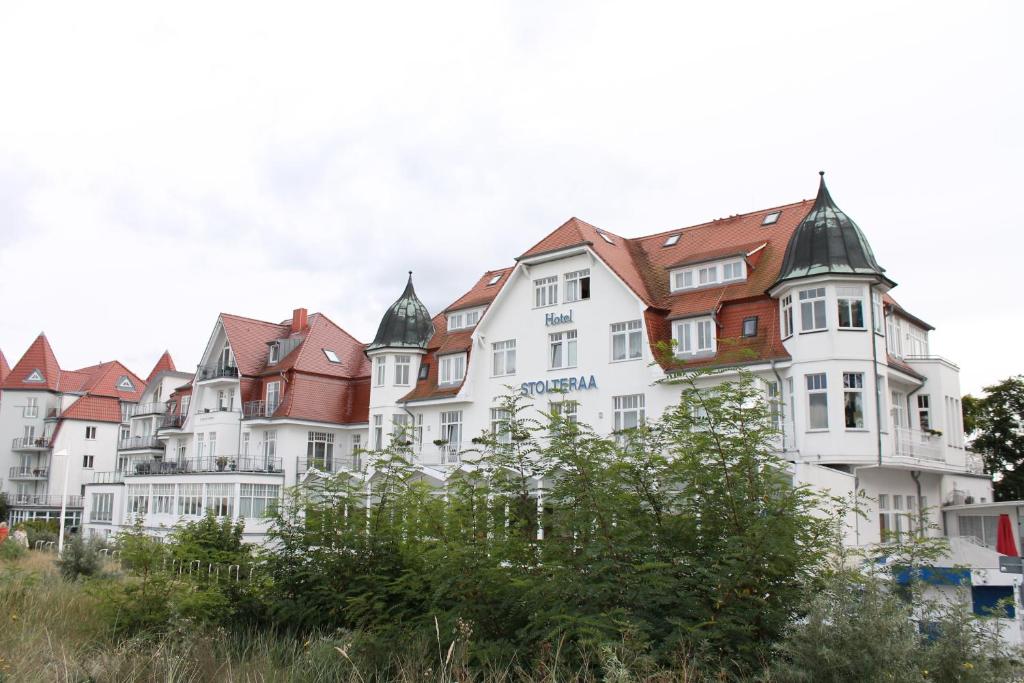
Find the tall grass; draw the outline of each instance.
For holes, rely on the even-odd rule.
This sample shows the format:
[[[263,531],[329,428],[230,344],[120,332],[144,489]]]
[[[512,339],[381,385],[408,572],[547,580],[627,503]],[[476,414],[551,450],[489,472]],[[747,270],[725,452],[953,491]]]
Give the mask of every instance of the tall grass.
[[[339,631],[300,639],[267,631],[232,633],[222,628],[202,629],[188,622],[176,623],[169,632],[159,636],[120,638],[101,620],[96,581],[67,582],[60,577],[51,554],[31,552],[21,559],[0,563],[0,682],[117,682],[158,681],[172,683],[219,681],[242,682],[316,682],[367,683],[385,680],[412,683],[443,681],[483,681],[489,683],[518,683],[528,681],[595,681],[595,667],[585,663],[571,671],[559,665],[562,654],[557,647],[532,659],[533,675],[515,662],[471,671],[468,666],[469,635],[443,648],[438,640],[381,644],[359,634]],[[683,666],[673,672],[647,672],[641,676],[632,675],[619,662],[622,653],[609,653],[602,664],[622,674],[610,680],[686,681],[698,679]]]

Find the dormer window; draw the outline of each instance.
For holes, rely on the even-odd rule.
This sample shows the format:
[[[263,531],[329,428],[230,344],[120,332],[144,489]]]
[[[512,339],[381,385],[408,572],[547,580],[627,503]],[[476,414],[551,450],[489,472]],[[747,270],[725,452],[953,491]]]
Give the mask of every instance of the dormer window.
[[[675,352],[677,356],[694,355],[710,355],[716,352],[716,343],[715,324],[713,319],[709,317],[676,321],[673,325],[673,337],[676,343],[676,348]]]
[[[456,330],[470,328],[476,325],[482,313],[482,309],[467,310],[454,312],[448,315],[448,330]]]
[[[117,386],[118,390],[133,392],[136,390],[134,385],[128,376],[122,376],[119,380]]]
[[[23,380],[24,382],[41,383],[45,382],[45,379],[42,373],[39,369],[35,369]]]
[[[280,345],[276,342],[272,342],[274,343],[269,344],[269,353],[268,364],[271,365],[278,363],[280,359]]]
[[[466,353],[444,355],[439,358],[439,374],[438,385],[450,385],[459,383],[464,379],[466,368]]]
[[[670,271],[670,288],[672,292],[688,289],[713,286],[725,283],[744,281],[747,275],[745,258],[734,258],[728,260],[705,263]]]

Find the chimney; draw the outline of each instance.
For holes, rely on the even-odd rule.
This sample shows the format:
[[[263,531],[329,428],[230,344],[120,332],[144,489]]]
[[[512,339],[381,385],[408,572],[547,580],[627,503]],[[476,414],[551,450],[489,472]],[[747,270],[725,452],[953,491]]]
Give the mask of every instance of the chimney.
[[[307,328],[307,309],[303,308],[298,308],[293,310],[293,317],[291,327],[291,332],[296,333],[301,332]]]

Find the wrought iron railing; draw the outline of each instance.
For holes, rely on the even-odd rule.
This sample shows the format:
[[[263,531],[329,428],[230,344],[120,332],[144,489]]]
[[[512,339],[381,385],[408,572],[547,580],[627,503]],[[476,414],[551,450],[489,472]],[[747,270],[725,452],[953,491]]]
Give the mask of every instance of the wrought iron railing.
[[[9,503],[14,506],[31,507],[60,507],[62,503],[62,498],[60,495],[40,494],[33,494],[15,492],[7,494]],[[82,496],[73,496],[69,495],[67,498],[67,507],[82,507]]]
[[[44,466],[40,467],[23,467],[18,466],[9,468],[9,479],[14,480],[43,480],[47,479],[48,473],[48,468]]]
[[[894,451],[896,456],[911,457],[938,462],[945,462],[941,439],[930,433],[907,428],[898,427],[893,429]]]
[[[161,443],[155,435],[148,435],[144,436],[137,436],[119,440],[118,445],[118,450],[151,449],[156,449],[161,448]]]
[[[46,449],[51,447],[49,439],[42,437],[34,437],[20,437],[12,439],[12,450],[38,449]]]
[[[179,428],[184,424],[186,417],[184,414],[165,414],[160,428]]]
[[[220,378],[234,378],[239,376],[237,367],[217,365],[211,366],[199,366],[197,373],[197,380],[201,381]]]
[[[279,401],[250,401],[243,404],[243,418],[267,418],[272,417],[280,405]]]
[[[213,456],[211,457],[192,458],[181,461],[150,460],[135,463],[132,469],[125,472],[126,476],[141,476],[220,472],[271,473],[283,473],[281,458],[271,458],[260,456]]]
[[[167,403],[162,403],[150,402],[126,406],[125,411],[125,417],[129,418],[137,416],[161,414],[167,413]]]

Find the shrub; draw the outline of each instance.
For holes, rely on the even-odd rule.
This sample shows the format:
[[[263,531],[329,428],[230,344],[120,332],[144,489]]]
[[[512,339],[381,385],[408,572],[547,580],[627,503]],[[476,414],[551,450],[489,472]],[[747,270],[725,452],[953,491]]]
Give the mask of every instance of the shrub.
[[[81,534],[74,534],[68,539],[64,546],[62,555],[56,562],[62,576],[69,581],[74,581],[82,576],[89,577],[100,573],[102,569],[102,559],[95,544],[82,538]]]
[[[8,537],[4,542],[0,543],[0,561],[12,561],[22,558],[28,551],[24,549],[21,545]]]
[[[38,541],[53,542],[58,541],[59,524],[57,520],[49,520],[35,519],[21,522],[15,528],[25,531],[27,535],[30,549],[34,549]]]

